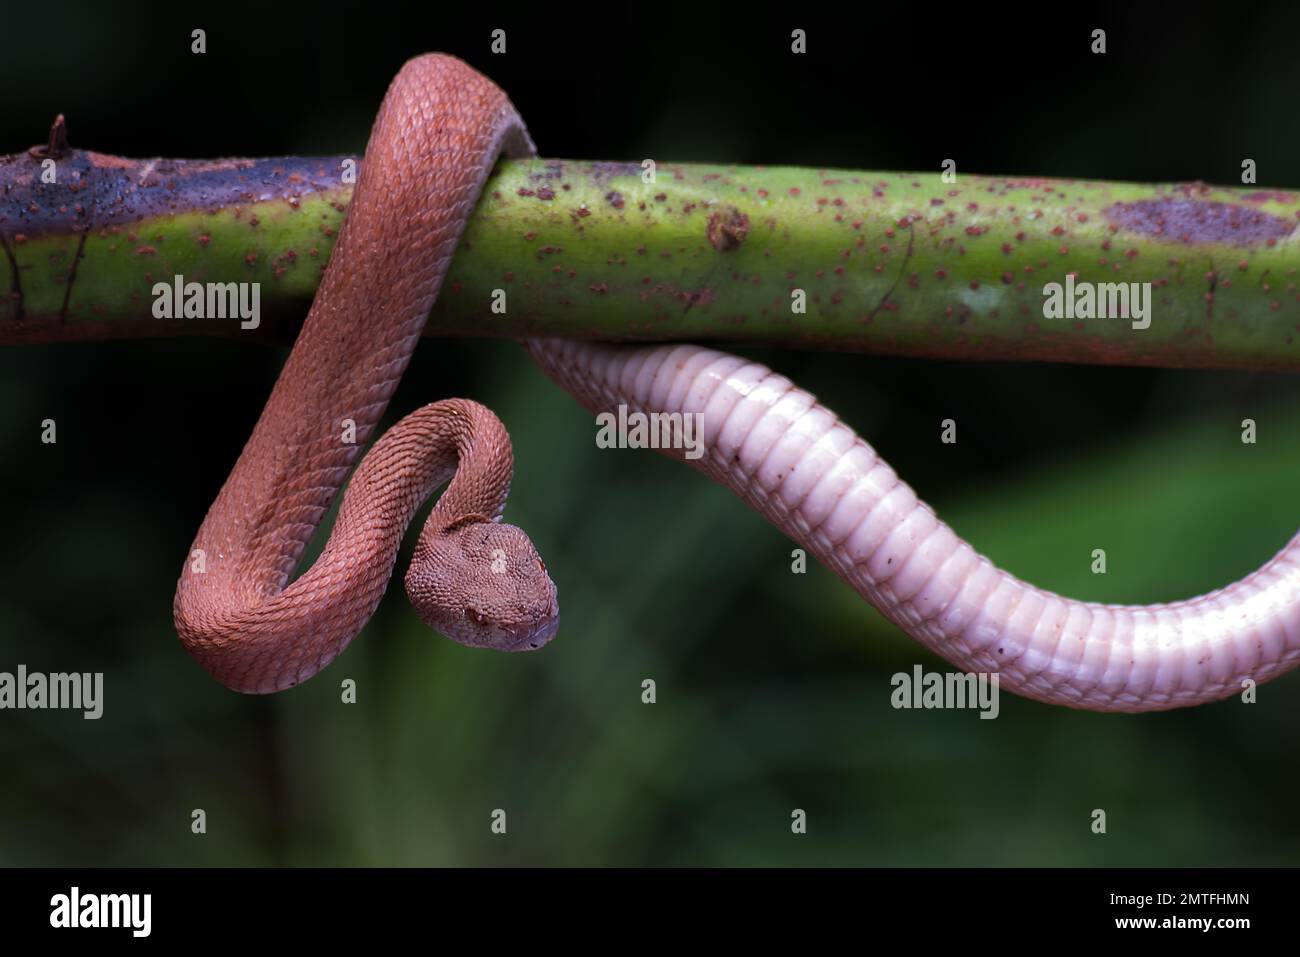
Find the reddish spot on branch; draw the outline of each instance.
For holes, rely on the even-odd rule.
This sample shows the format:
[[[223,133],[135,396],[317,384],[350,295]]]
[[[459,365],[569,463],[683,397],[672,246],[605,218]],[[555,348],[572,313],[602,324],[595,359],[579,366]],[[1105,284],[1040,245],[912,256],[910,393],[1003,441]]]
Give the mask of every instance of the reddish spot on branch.
[[[706,232],[711,245],[719,252],[730,252],[740,247],[748,234],[749,228],[749,217],[732,206],[723,210],[713,212],[709,219]]]

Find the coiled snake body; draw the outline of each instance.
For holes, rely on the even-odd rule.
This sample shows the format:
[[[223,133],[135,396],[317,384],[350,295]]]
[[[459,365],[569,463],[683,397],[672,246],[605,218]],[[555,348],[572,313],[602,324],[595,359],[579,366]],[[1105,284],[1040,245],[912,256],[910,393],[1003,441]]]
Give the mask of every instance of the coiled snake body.
[[[298,580],[288,582],[307,544],[381,417],[412,352],[479,192],[499,154],[531,155],[532,143],[504,92],[457,59],[431,54],[408,62],[395,79],[379,111],[347,218],[302,332],[244,451],[201,527],[179,582],[174,609],[177,630],[188,651],[219,681],[241,692],[270,692],[298,684],[328,664],[364,626],[386,588],[405,528],[423,500],[451,477],[423,530],[405,584],[421,619],[461,643],[513,651],[541,647],[559,627],[555,588],[526,534],[500,522],[512,468],[508,436],[487,408],[461,399],[433,403],[400,421],[376,443],[353,476],[323,554]],[[1300,534],[1258,571],[1225,589],[1170,605],[1124,606],[1077,602],[1034,588],[997,568],[956,535],[852,430],[793,383],[756,363],[695,345],[627,347],[536,339],[525,345],[542,369],[591,410],[699,413],[705,454],[696,461],[666,449],[726,486],[819,558],[899,627],[963,670],[999,673],[1001,687],[1047,702],[1102,711],[1157,711],[1221,698],[1282,673],[1300,662]]]

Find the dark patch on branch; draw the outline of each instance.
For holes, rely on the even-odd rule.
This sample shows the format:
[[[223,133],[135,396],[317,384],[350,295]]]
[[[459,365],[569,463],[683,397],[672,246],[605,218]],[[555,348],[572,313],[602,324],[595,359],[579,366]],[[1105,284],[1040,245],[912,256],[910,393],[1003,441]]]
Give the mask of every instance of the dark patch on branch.
[[[1157,199],[1115,203],[1102,211],[1110,223],[1120,229],[1182,243],[1219,243],[1243,246],[1251,246],[1289,236],[1295,229],[1296,223],[1248,206],[1187,198],[1164,197]]]
[[[11,272],[11,286],[9,298],[14,306],[14,321],[21,323],[24,319],[24,304],[19,267],[13,251],[3,235],[0,235],[0,245],[3,249],[9,263]]]
[[[142,218],[206,211],[279,199],[291,203],[306,195],[342,186],[343,162],[353,157],[284,157],[264,159],[184,160],[167,159],[135,160],[69,148],[57,159],[57,182],[42,183],[41,175],[48,147],[43,146],[27,152],[0,157],[0,235],[8,238],[67,232],[93,223],[96,228],[130,224]]]

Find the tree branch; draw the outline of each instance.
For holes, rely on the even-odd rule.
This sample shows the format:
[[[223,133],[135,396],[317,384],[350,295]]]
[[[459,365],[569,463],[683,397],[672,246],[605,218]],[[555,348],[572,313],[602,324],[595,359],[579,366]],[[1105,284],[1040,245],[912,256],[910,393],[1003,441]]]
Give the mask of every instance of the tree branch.
[[[940,175],[682,164],[657,166],[654,182],[644,182],[641,164],[540,160],[501,162],[474,214],[429,322],[428,335],[730,341],[935,357],[1281,370],[1300,370],[1300,196],[1293,192],[1211,187],[1201,184],[1155,185],[962,175],[947,184]],[[350,200],[352,157],[201,161],[131,160],[85,151],[44,147],[0,159],[0,344],[203,333],[290,340],[305,313]],[[153,285],[181,274],[187,282],[259,282],[262,321],[256,330],[241,329],[238,319],[160,319],[153,316]],[[1119,316],[1046,318],[1044,287],[1068,282],[1074,284],[1151,283],[1150,326],[1144,329]],[[807,312],[792,309],[802,289]]]

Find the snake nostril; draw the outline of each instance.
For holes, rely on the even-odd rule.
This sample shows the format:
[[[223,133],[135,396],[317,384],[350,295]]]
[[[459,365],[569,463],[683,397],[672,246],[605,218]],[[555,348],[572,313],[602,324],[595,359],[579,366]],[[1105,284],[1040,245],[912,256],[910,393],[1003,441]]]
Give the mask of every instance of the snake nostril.
[[[488,620],[487,616],[472,608],[465,609],[465,616],[478,625],[482,625],[486,624]]]

